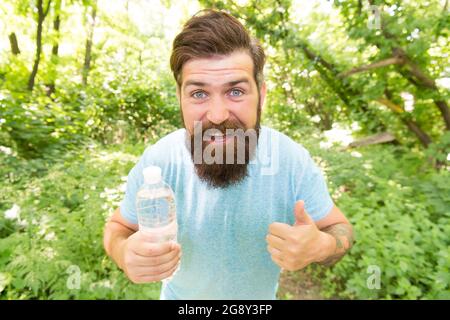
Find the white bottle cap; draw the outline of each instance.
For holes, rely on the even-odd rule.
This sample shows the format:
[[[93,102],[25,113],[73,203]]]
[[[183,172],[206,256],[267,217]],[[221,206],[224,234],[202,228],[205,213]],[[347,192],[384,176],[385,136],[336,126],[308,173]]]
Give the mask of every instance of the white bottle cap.
[[[153,184],[161,182],[162,178],[161,173],[161,168],[157,166],[149,166],[143,169],[144,181],[144,182],[148,184]]]

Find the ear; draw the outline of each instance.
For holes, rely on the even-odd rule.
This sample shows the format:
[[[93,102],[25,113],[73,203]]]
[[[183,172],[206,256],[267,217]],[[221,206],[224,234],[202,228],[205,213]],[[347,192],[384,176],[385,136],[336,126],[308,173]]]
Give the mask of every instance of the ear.
[[[261,110],[263,110],[265,105],[266,89],[267,89],[266,87],[266,83],[264,80],[260,88],[261,105]]]

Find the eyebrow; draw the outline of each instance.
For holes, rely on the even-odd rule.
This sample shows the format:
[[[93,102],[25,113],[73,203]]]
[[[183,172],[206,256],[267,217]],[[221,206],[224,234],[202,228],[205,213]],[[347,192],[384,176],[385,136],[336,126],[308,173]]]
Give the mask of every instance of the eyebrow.
[[[202,87],[207,86],[207,83],[201,81],[193,80],[187,80],[184,86],[185,88],[189,86],[195,86]],[[240,83],[250,83],[248,79],[249,78],[241,78],[239,79],[225,83],[225,85],[229,87],[234,86]]]

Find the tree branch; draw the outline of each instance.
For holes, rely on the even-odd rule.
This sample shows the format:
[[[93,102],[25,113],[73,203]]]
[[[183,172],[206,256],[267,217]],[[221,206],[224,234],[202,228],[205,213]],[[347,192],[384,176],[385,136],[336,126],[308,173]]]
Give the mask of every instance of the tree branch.
[[[319,63],[327,69],[334,74],[336,69],[335,66],[324,59],[319,55],[311,51],[306,44],[302,43],[297,44],[303,51],[308,58],[312,61]]]
[[[396,104],[390,100],[385,98],[377,98],[376,101],[386,106],[390,109],[396,113],[402,113],[404,112],[403,108]]]
[[[358,67],[352,69],[348,71],[338,74],[338,77],[341,78],[347,77],[354,74],[367,71],[374,69],[383,67],[396,64],[404,64],[405,60],[401,57],[392,57],[376,62],[375,62],[371,64]]]
[[[47,4],[47,6],[43,13],[43,18],[44,18],[48,15],[51,5],[52,0],[49,0]]]
[[[409,130],[413,132],[426,149],[432,141],[426,132],[413,120],[408,117],[405,117],[403,108],[396,104],[390,100],[385,98],[376,99],[376,101],[386,106],[400,116],[400,120],[405,123]]]

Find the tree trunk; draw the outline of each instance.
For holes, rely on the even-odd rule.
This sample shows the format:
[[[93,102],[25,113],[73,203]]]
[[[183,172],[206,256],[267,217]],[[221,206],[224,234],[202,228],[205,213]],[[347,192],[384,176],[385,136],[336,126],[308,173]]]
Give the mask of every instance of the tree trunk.
[[[417,125],[417,123],[409,119],[402,119],[402,120],[407,126],[416,136],[425,148],[427,148],[431,142],[432,142],[430,137]]]
[[[439,109],[444,119],[446,126],[446,130],[450,130],[450,111],[448,106],[446,102],[442,100],[435,100],[434,102]]]
[[[38,24],[37,28],[36,47],[36,53],[32,71],[29,78],[28,85],[28,90],[32,91],[34,87],[35,82],[35,78],[37,74],[40,61],[41,54],[42,48],[42,29],[43,21],[44,21],[42,12],[43,12],[42,8],[43,4],[42,5],[43,0],[37,0],[38,10]]]
[[[47,86],[47,96],[51,96],[56,90],[55,80],[56,78],[56,69],[58,62],[59,47],[60,33],[60,26],[61,22],[60,18],[61,4],[61,0],[57,0],[55,4],[55,17],[53,21],[53,28],[56,35],[56,39],[53,44],[52,47],[51,67],[50,82]]]
[[[9,39],[11,48],[11,53],[12,51],[13,55],[18,55],[20,54],[20,50],[18,44],[17,38],[15,33],[14,32],[9,35]]]
[[[28,85],[28,90],[32,91],[34,87],[35,81],[36,76],[38,71],[41,55],[42,49],[42,37],[43,23],[48,13],[51,4],[51,0],[48,1],[48,7],[44,10],[43,4],[43,0],[37,0],[38,19],[37,20],[38,26],[37,24],[36,47],[36,53],[32,71],[29,78]]]
[[[87,38],[86,40],[85,51],[85,55],[82,76],[82,84],[86,86],[88,81],[88,75],[91,67],[92,51],[93,37],[96,20],[97,8],[97,3],[95,2],[92,7],[91,18],[91,20],[88,26]]]
[[[59,50],[59,45],[60,27],[60,15],[58,12],[58,14],[55,18],[53,25],[54,30],[57,34],[57,38],[55,42],[52,47],[52,55],[54,56],[58,56]]]
[[[383,132],[376,134],[351,142],[348,147],[350,148],[355,147],[361,147],[371,145],[384,143],[393,142],[397,139],[395,137],[392,133],[388,132]]]
[[[432,141],[426,132],[422,130],[418,124],[413,120],[408,118],[405,114],[404,110],[398,105],[389,99],[382,98],[375,100],[378,102],[386,106],[393,111],[408,128],[412,132],[413,132],[426,149]],[[389,90],[385,89],[386,96],[391,98],[391,94]]]

